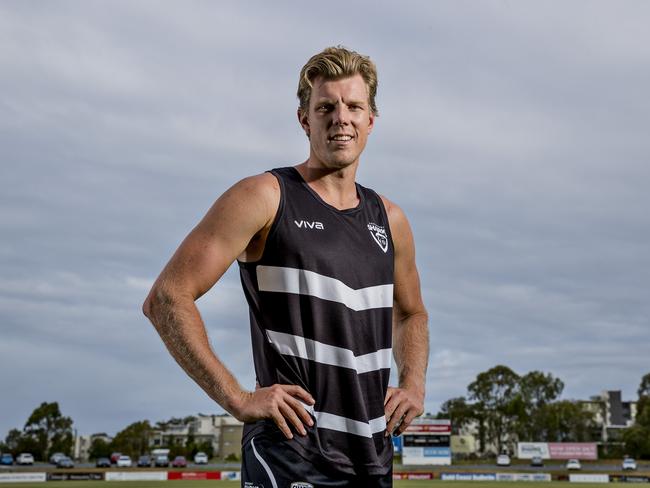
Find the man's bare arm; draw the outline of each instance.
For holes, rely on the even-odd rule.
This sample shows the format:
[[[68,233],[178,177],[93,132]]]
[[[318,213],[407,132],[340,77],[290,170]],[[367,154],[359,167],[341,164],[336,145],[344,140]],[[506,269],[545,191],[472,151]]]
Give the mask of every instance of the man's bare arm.
[[[301,434],[305,433],[304,424],[312,425],[313,421],[300,402],[314,403],[313,398],[301,387],[294,385],[275,385],[250,392],[243,390],[236,379],[211,349],[205,327],[194,301],[212,287],[238,256],[244,259],[259,248],[256,242],[264,239],[275,215],[279,200],[279,189],[276,178],[269,174],[264,174],[242,180],[221,196],[202,220],[187,237],[158,277],[143,306],[144,313],[151,320],[171,354],[180,365],[212,399],[241,421],[252,421],[265,418],[271,418],[289,439],[292,435],[289,423]]]
[[[393,318],[393,352],[398,370],[399,384],[397,388],[389,388],[385,401],[385,412],[387,420],[387,433],[401,434],[405,430],[415,417],[422,414],[424,410],[425,388],[429,349],[428,326],[428,316],[422,299],[419,278],[415,262],[415,248],[411,229],[405,215],[400,208],[384,198],[384,203],[387,209],[393,240],[395,259],[394,309]]]

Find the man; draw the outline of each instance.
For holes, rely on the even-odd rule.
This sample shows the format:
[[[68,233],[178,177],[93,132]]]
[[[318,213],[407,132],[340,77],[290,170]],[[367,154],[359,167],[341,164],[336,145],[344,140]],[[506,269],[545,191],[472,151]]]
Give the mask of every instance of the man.
[[[399,206],[354,182],[359,160],[375,121],[376,69],[370,58],[337,46],[313,56],[300,72],[298,119],[310,142],[310,155],[304,163],[243,179],[224,193],[182,243],[153,286],[143,308],[177,362],[220,406],[245,423],[242,453],[242,486],[286,487],[351,486],[357,487],[392,486],[392,435],[401,433],[423,409],[428,348],[427,314],[421,298],[412,234],[407,220]],[[251,313],[251,330],[257,385],[254,391],[244,390],[211,349],[195,300],[208,291],[236,259],[239,264],[242,282]],[[399,387],[388,387],[392,351],[398,368]]]

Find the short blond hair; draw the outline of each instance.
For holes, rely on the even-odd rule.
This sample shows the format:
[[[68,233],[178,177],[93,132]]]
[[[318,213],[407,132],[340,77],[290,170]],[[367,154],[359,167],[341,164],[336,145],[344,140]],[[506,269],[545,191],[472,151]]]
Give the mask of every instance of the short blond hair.
[[[314,80],[320,76],[327,80],[334,80],[360,74],[364,80],[368,89],[368,100],[370,109],[374,116],[378,114],[375,100],[378,84],[376,67],[369,57],[340,46],[326,48],[321,52],[311,57],[301,70],[297,94],[299,101],[299,111],[305,114],[308,110]]]

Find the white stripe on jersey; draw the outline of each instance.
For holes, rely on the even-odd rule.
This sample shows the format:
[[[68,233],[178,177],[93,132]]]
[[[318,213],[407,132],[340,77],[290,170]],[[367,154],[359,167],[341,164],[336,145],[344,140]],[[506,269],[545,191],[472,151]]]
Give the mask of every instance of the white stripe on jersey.
[[[386,420],[384,416],[372,419],[367,423],[328,413],[319,411],[315,411],[313,407],[302,402],[300,402],[303,406],[316,420],[315,426],[318,428],[329,429],[370,438],[376,433],[383,432],[386,428]]]
[[[376,308],[393,307],[393,284],[379,285],[356,289],[351,288],[339,280],[310,271],[301,269],[259,265],[256,269],[259,291],[291,293],[310,296],[340,303],[353,310],[358,311]]]
[[[357,356],[349,349],[326,344],[299,336],[270,330],[266,330],[266,334],[269,341],[280,354],[302,358],[324,364],[353,369],[359,374],[391,368],[391,348],[383,349],[363,355]]]

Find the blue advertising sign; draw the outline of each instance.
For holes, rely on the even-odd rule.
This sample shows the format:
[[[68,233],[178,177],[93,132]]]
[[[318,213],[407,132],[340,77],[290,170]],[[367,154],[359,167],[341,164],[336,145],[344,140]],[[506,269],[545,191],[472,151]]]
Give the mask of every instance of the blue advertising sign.
[[[402,436],[393,436],[392,438],[394,450],[395,455],[396,454],[401,454],[402,452]]]

